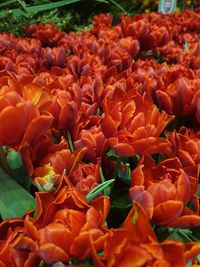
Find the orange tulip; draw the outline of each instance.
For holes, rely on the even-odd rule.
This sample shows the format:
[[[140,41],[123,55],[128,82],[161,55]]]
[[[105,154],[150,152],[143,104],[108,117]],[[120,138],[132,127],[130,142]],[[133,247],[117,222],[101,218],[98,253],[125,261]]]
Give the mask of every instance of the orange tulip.
[[[109,231],[106,237],[104,247],[104,252],[103,256],[95,255],[95,259],[96,265],[94,266],[100,267],[111,266],[109,267],[128,266],[145,266],[143,265],[152,266],[169,266],[173,265],[177,267],[184,266],[188,259],[185,255],[185,248],[183,243],[176,241],[171,240],[167,240],[159,244],[157,240],[149,222],[142,207],[135,201],[133,208],[130,212],[126,220],[122,229],[114,229]],[[191,243],[191,246],[195,252],[193,256],[196,256],[198,252],[195,249],[195,243]],[[174,251],[177,253],[170,253]]]
[[[78,85],[74,85],[73,88],[74,91],[78,91],[79,92],[74,92],[74,98],[70,93],[70,92],[58,90],[52,91],[52,96],[54,93],[52,104],[48,107],[48,111],[53,115],[55,119],[54,122],[54,126],[58,129],[62,129],[73,131],[75,127],[75,120],[76,118],[81,97],[80,89],[79,89]]]
[[[16,50],[20,53],[36,53],[38,56],[41,52],[41,50],[42,46],[40,40],[36,39],[24,38],[18,38],[16,41]]]
[[[106,99],[104,103],[104,109],[105,115],[102,120],[101,124],[103,132],[108,139],[109,144],[119,155],[126,156],[131,156],[135,154],[147,153],[152,154],[160,151],[161,153],[169,150],[169,143],[166,139],[159,137],[162,132],[168,123],[173,120],[173,117],[169,116],[164,112],[160,113],[155,105],[153,105],[152,100],[147,94],[141,95],[137,94],[131,97],[131,91],[129,91],[126,97],[126,101],[122,100],[119,101],[109,100]]]
[[[176,77],[176,73],[174,70],[174,77],[173,81],[170,75],[172,76],[173,72],[168,74],[168,75],[171,80],[168,81],[164,80],[163,88],[156,90],[156,97],[159,107],[163,109],[169,114],[192,114],[196,108],[197,106],[197,115],[198,113],[198,105],[197,101],[199,93],[198,94],[198,89],[200,84],[199,80],[192,77],[192,79],[186,76],[187,77]],[[180,73],[180,75],[184,75],[181,72]],[[165,79],[167,78],[162,78]],[[197,117],[198,119],[198,114]]]
[[[65,59],[65,52],[66,54],[64,47],[56,47],[52,48],[47,48],[44,50],[43,51],[43,58],[45,59],[47,67],[58,66],[62,68],[64,67]]]
[[[43,165],[34,169],[32,177],[34,185],[36,185],[37,186],[39,190],[49,191],[58,187],[62,181],[62,175],[64,174],[69,176],[70,177],[77,168],[80,161],[84,155],[85,154],[85,150],[83,147],[83,149],[75,151],[76,152],[72,153],[67,149],[63,149],[55,152],[51,154],[46,155],[40,163],[40,164],[44,164]]]
[[[34,167],[37,167],[42,165],[46,163],[47,165],[49,162],[49,155],[53,154],[57,151],[68,149],[68,145],[66,141],[62,136],[61,140],[58,144],[54,144],[54,143],[46,134],[42,134],[44,135],[39,136],[33,140],[32,145],[28,147],[24,147],[20,150],[23,161],[23,162],[28,171],[29,175],[31,176],[33,175]]]
[[[52,116],[48,113],[40,114],[38,110],[31,101],[24,101],[15,91],[7,93],[6,95],[0,97],[0,144],[2,145],[19,146],[31,142],[33,139],[47,131],[47,130],[51,125],[53,120]],[[13,117],[15,119],[13,122]]]
[[[80,191],[86,195],[92,189],[99,184],[100,180],[100,163],[95,164],[91,163],[87,164],[83,163],[80,163],[77,169],[73,171],[71,175],[70,176],[70,180],[75,187]]]
[[[0,245],[1,252],[0,253],[0,266],[4,267],[9,266],[13,267],[20,266],[18,267],[27,266],[33,267],[36,266],[40,263],[40,260],[34,252],[32,253],[27,252],[29,251],[22,250],[18,250],[15,246],[23,235],[24,234],[24,230],[23,225],[24,223],[22,219],[11,219],[1,223],[0,228],[1,233],[5,236],[1,236]]]
[[[25,249],[30,252],[35,252],[38,257],[48,263],[52,264],[58,261],[67,262],[73,257],[80,259],[87,259],[91,254],[91,239],[95,250],[100,251],[102,250],[104,242],[106,230],[103,225],[109,209],[109,198],[104,196],[94,200],[90,205],[86,202],[81,193],[71,188],[64,187],[53,196],[48,193],[41,193],[37,194],[38,212],[35,220],[26,215],[25,222],[24,233],[15,243],[15,248],[20,250]]]
[[[38,256],[42,258],[43,260],[49,264],[51,264],[57,261],[66,262],[68,262],[70,258],[67,252],[73,240],[71,231],[67,229],[64,225],[57,223],[52,223],[38,231],[38,247],[37,252]]]
[[[74,144],[75,149],[79,149],[83,147],[84,147],[87,149],[84,157],[86,160],[93,161],[97,158],[103,156],[106,151],[108,147],[108,145],[105,137],[100,127],[96,127],[96,126],[88,130],[82,130],[79,135],[78,140],[75,141]]]
[[[24,30],[27,36],[29,37],[33,36],[32,37],[37,39],[41,41],[43,46],[49,46],[51,47],[56,45],[63,36],[64,35],[60,30],[59,28],[52,25],[53,24],[47,24],[41,23],[37,25],[33,25],[33,24],[29,26],[25,29]]]
[[[181,162],[183,167],[195,166],[195,165],[200,163],[200,145],[198,141],[198,137],[197,139],[191,137],[186,134],[173,131],[175,132],[172,133],[168,132],[166,133],[169,141],[172,145],[172,147],[171,145],[172,151],[166,156],[174,156],[178,157]],[[184,131],[184,129],[181,130]]]
[[[193,197],[197,190],[197,183],[193,181],[197,180],[198,175],[196,172],[197,178],[190,176],[183,170],[181,165],[177,158],[173,158],[162,161],[158,166],[153,165],[154,163],[149,161],[149,166],[147,167],[139,165],[132,173],[132,186],[130,189],[130,195],[131,199],[139,202],[145,210],[149,218],[155,220],[156,223],[174,227],[183,227],[196,226],[200,225],[200,216],[185,206]]]

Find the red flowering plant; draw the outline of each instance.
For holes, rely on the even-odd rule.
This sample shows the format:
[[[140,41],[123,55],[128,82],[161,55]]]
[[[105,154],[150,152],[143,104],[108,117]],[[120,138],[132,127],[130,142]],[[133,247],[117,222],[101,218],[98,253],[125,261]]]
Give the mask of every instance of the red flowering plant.
[[[49,24],[30,25],[25,30],[26,37],[17,37],[5,33],[0,35],[0,235],[0,266],[26,267],[45,266],[59,267],[70,266],[110,267],[133,266],[172,266],[179,267],[200,266],[200,240],[199,230],[200,222],[200,192],[199,188],[200,140],[199,126],[200,116],[199,23],[199,11],[186,11],[169,15],[154,13],[142,14],[131,17],[123,16],[119,24],[112,27],[112,15],[104,14],[94,17],[92,28],[79,34],[62,32],[59,28]]]

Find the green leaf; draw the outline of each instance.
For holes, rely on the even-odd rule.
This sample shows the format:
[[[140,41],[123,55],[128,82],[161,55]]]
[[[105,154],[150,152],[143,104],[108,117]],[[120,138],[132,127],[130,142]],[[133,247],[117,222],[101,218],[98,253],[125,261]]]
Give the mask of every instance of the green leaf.
[[[131,207],[132,205],[132,203],[129,197],[129,187],[125,188],[113,190],[113,192],[110,197],[111,199],[111,207],[119,209],[126,209]]]
[[[126,184],[130,185],[131,181],[131,179],[130,175],[129,175],[125,172],[119,169],[118,171],[118,175],[119,179],[126,183]]]
[[[119,157],[116,153],[115,150],[111,149],[107,152],[108,157],[113,159],[117,159]]]
[[[191,267],[192,265],[192,260],[188,262],[185,266],[186,267]]]
[[[200,182],[198,185],[198,189],[197,196],[199,196],[200,198]]]
[[[106,187],[103,191],[104,195],[110,195],[111,191],[112,188],[110,187]],[[101,181],[102,183],[106,181],[106,180],[103,174],[102,168],[100,166],[100,175]]]
[[[189,45],[187,41],[188,40],[185,40],[184,47],[184,51],[187,52],[189,51]]]
[[[199,226],[192,228],[192,233],[193,237],[195,237],[196,241],[197,239],[199,243],[200,241],[200,235]]]
[[[72,259],[72,265],[73,267],[75,263],[76,266],[89,267],[92,265],[89,263],[90,258],[89,260],[88,258],[88,261],[81,260],[77,259],[73,258],[75,259]],[[66,266],[65,264],[64,266]]]
[[[26,168],[23,165],[22,159],[20,153],[14,150],[11,150],[8,154],[6,158],[7,161],[12,173],[11,174],[11,178],[12,178],[20,185],[25,189],[29,191],[30,189],[31,183],[31,179],[28,175]]]
[[[69,131],[67,131],[67,139],[69,146],[70,149],[72,153],[74,152],[74,148],[73,143],[71,137],[71,135]]]
[[[111,179],[111,180],[106,181],[98,185],[89,192],[86,196],[86,200],[89,202],[90,202],[97,196],[104,191],[104,189],[110,186],[114,183],[115,179]]]
[[[26,211],[37,208],[36,207],[35,200],[31,194],[30,194],[19,185],[9,176],[1,169],[0,170],[0,213],[3,220],[15,217],[22,217]]]
[[[27,13],[26,7],[26,3],[25,2],[21,0],[17,0],[17,1],[19,4],[22,10]]]
[[[174,231],[167,237],[170,239],[177,240],[183,242],[193,242],[194,240],[192,238],[192,231],[188,229],[174,229]]]
[[[61,0],[63,1],[50,2],[52,3],[45,4],[34,6],[26,7],[26,11],[25,13],[23,9],[18,8],[14,9],[11,9],[10,11],[14,16],[18,17],[22,15],[26,15],[26,12],[29,13],[29,14],[34,13],[41,12],[57,8],[62,7],[67,5],[76,3],[82,1],[80,0]],[[0,14],[0,16],[2,12],[3,13],[2,11]]]
[[[128,14],[128,13],[117,1],[113,0],[108,0],[121,11],[126,14]]]
[[[0,8],[3,8],[4,6],[4,8],[10,5],[11,4],[15,3],[18,1],[16,0],[9,0],[11,1],[7,1],[0,4]]]
[[[173,230],[172,228],[168,228],[160,226],[155,226],[155,229],[154,230],[159,241],[160,242],[164,241],[172,232],[173,234]]]
[[[8,154],[6,158],[9,166],[12,169],[17,169],[23,166],[23,164],[20,153],[12,149]]]
[[[130,157],[130,161],[131,169],[135,169],[137,165],[139,160],[140,160],[140,156],[137,154],[132,157]]]
[[[151,156],[155,161],[157,164],[158,164],[164,160],[164,157],[159,153],[155,153],[157,154],[152,154]]]

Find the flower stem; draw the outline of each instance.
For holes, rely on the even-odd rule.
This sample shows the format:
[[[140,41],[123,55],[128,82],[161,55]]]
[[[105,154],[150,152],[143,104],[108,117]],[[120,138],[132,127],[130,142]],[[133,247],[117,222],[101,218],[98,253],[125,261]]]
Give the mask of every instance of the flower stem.
[[[70,150],[72,151],[70,152],[74,152],[74,149],[72,141],[71,136],[69,131],[67,131],[67,138]]]

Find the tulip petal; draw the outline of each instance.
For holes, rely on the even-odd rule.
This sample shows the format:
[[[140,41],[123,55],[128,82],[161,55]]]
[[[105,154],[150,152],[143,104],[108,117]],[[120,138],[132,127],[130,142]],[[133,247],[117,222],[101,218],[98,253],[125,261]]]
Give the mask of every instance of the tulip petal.
[[[140,204],[138,202],[134,201],[133,203],[133,207],[130,211],[123,225],[123,229],[126,229],[132,232],[135,239],[136,240],[139,242],[148,242],[154,240],[155,240],[156,242],[157,238],[151,226],[144,210]]]
[[[101,123],[102,130],[105,136],[105,137],[109,138],[110,137],[116,136],[117,134],[117,126],[115,122],[109,114],[108,116],[106,116],[102,121],[102,125]]]
[[[118,144],[113,147],[117,154],[121,156],[132,156],[136,154],[135,151],[132,146],[126,143],[120,143]]]
[[[131,188],[130,187],[129,194],[132,201],[136,201],[140,203],[147,215],[149,219],[151,219],[153,215],[154,205],[152,195],[148,192],[144,190],[144,186],[135,186]]]
[[[20,142],[20,140],[22,137],[26,127],[27,123],[27,117],[26,110],[23,104],[19,104],[18,107],[13,107],[9,106],[4,109],[0,114],[0,145],[12,145]]]
[[[70,258],[68,254],[65,251],[51,243],[47,243],[40,246],[38,251],[37,252],[38,254],[46,263],[51,264],[52,264],[58,261],[64,262],[68,262]]]
[[[52,117],[49,115],[40,115],[31,121],[27,128],[23,138],[24,143],[26,141],[30,141],[37,137],[38,136],[44,133],[51,125],[53,121],[53,117]]]
[[[169,227],[184,228],[189,228],[189,229],[193,227],[199,227],[200,225],[200,216],[198,215],[184,215],[186,216],[181,216],[171,223],[170,222]]]
[[[154,209],[153,219],[159,224],[162,225],[167,225],[171,223],[179,217],[182,212],[183,208],[183,203],[179,201],[172,200],[168,200],[168,201],[158,204]]]

